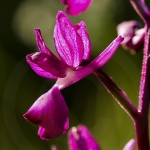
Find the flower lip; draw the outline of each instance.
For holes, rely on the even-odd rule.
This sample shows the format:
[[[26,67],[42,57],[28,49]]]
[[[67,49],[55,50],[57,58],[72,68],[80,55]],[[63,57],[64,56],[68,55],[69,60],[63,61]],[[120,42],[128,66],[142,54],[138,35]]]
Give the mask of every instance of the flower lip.
[[[62,134],[66,133],[67,130],[69,126],[68,111],[68,109],[64,99],[60,92],[60,90],[55,86],[53,86],[49,91],[38,98],[28,111],[24,114],[24,118],[28,121],[39,125],[39,129],[38,134],[42,140],[47,140],[51,138],[54,138]]]

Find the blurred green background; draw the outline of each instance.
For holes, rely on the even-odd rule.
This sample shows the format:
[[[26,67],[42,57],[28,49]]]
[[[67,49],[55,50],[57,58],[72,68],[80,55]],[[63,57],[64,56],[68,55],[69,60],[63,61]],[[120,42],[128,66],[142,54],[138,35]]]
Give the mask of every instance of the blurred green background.
[[[58,138],[46,142],[41,140],[37,135],[38,126],[28,123],[23,119],[23,115],[40,95],[49,90],[54,83],[54,81],[40,77],[33,72],[26,62],[25,58],[27,54],[38,51],[35,41],[35,36],[33,30],[34,26],[41,29],[43,36],[49,48],[56,54],[53,41],[53,30],[55,23],[55,17],[59,9],[65,11],[64,5],[58,0],[12,0],[10,1],[1,1],[0,10],[1,11],[0,16],[1,20],[0,27],[0,66],[1,70],[0,77],[0,97],[1,101],[0,106],[0,116],[1,120],[0,127],[0,150],[49,150],[52,144],[57,144],[60,150],[67,150],[67,135],[63,135]],[[133,123],[127,115],[106,91],[104,88],[93,75],[92,75],[62,91],[69,109],[70,127],[80,124],[85,124],[100,144],[104,150],[121,150],[130,139],[135,137]],[[76,23],[84,20],[87,25],[87,29],[92,43],[92,54],[91,58],[94,58],[105,49],[108,44],[117,36],[116,29],[117,24],[125,20],[137,20],[141,21],[131,6],[128,0],[124,1],[116,0],[94,0],[92,4],[88,10],[77,17],[73,17],[69,16],[73,23]],[[103,68],[117,83],[120,87],[124,89],[135,105],[137,105],[142,56],[142,51],[135,55],[131,55],[129,52],[124,50],[120,47],[113,57]]]

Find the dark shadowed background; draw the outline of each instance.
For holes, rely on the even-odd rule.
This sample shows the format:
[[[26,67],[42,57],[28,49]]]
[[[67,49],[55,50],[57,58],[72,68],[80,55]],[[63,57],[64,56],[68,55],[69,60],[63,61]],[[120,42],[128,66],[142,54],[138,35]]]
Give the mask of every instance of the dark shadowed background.
[[[41,29],[43,36],[49,48],[56,54],[53,41],[53,30],[55,23],[55,17],[59,9],[65,11],[63,3],[62,5],[59,0],[12,0],[10,1],[1,1],[0,10],[0,82],[0,116],[1,120],[0,127],[0,150],[49,150],[52,144],[57,144],[60,150],[67,150],[67,135],[63,135],[58,138],[46,142],[41,140],[37,135],[38,126],[29,123],[24,120],[23,115],[40,95],[49,90],[54,83],[54,81],[40,77],[33,72],[26,62],[26,55],[33,52],[38,51],[35,41],[35,36],[33,30],[34,26]],[[121,150],[130,139],[135,137],[133,127],[133,123],[127,115],[106,91],[104,88],[93,75],[92,75],[69,87],[62,91],[69,109],[70,127],[80,124],[85,124],[100,144],[104,150]],[[87,28],[92,44],[92,54],[91,59],[95,58],[100,53],[104,50],[113,39],[117,36],[116,29],[117,24],[125,20],[131,20],[135,19],[141,21],[131,6],[128,0],[124,1],[118,0],[94,0],[88,11],[77,17],[73,17],[69,16],[73,23],[77,23],[83,20],[87,24]],[[120,47],[113,57],[103,68],[117,83],[120,87],[124,89],[135,105],[137,106],[139,84],[142,58],[142,51],[135,55],[131,55],[129,52],[124,50]]]

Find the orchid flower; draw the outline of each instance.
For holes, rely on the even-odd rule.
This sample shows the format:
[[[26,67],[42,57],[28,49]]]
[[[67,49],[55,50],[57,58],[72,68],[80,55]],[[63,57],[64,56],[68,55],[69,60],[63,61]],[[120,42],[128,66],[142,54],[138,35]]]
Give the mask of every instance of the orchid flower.
[[[78,15],[82,12],[88,9],[89,5],[91,4],[92,0],[61,0],[62,3],[66,5],[67,5],[66,10],[67,13],[74,16]]]
[[[69,132],[68,135],[68,142],[69,150],[100,150],[100,147],[96,140],[94,139],[87,127],[83,125],[80,125],[76,127],[72,127]],[[53,145],[51,148],[51,150],[58,150],[58,148],[57,147]]]
[[[41,76],[46,78],[55,79],[56,81],[55,85],[46,93],[39,97],[27,112],[24,114],[24,118],[28,121],[39,125],[39,129],[38,134],[43,140],[47,140],[51,138],[54,138],[62,134],[66,133],[69,126],[68,111],[65,101],[60,91],[70,85],[80,80],[89,75],[101,67],[110,59],[117,49],[123,39],[120,35],[95,59],[85,66],[82,65],[82,62],[90,59],[91,49],[91,45],[90,40],[88,34],[86,30],[86,26],[84,22],[79,22],[81,23],[73,25],[69,19],[63,12],[59,11],[56,18],[56,25],[54,29],[54,39],[57,52],[60,58],[56,57],[46,46],[39,29],[35,29],[36,39],[38,47],[40,52],[36,52],[32,54],[27,55],[27,62],[36,73]]]
[[[99,145],[95,139],[93,137],[87,127],[83,125],[80,125],[76,127],[72,127],[69,132],[68,135],[68,142],[69,150],[101,150],[100,146]],[[135,141],[136,140],[132,139],[124,146],[123,150],[133,150],[135,146]],[[53,145],[51,148],[51,150],[59,150],[57,146]]]

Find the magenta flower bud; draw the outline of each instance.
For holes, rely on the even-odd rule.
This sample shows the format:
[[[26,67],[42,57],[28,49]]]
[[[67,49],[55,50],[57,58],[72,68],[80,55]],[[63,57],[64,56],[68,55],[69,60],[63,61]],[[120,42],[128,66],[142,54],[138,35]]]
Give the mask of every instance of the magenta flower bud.
[[[58,146],[52,145],[51,148],[51,150],[60,150],[56,147]]]
[[[145,29],[143,28],[141,28],[140,24],[138,22],[134,21],[127,21],[120,23],[117,27],[117,31],[119,36],[120,35],[124,37],[124,41],[121,43],[122,45],[125,49],[129,49],[133,54],[140,50],[142,46],[144,41],[144,37]]]
[[[135,142],[134,138],[133,140],[132,138],[125,146],[123,149],[124,150],[134,150]]]
[[[97,142],[92,136],[88,129],[84,126],[83,125],[79,125],[76,129],[76,127],[74,127],[69,131],[68,138],[69,150],[100,150],[100,148]]]
[[[62,3],[66,5],[66,12],[71,15],[74,16],[78,15],[82,12],[88,9],[89,5],[91,4],[92,0],[61,0]]]

